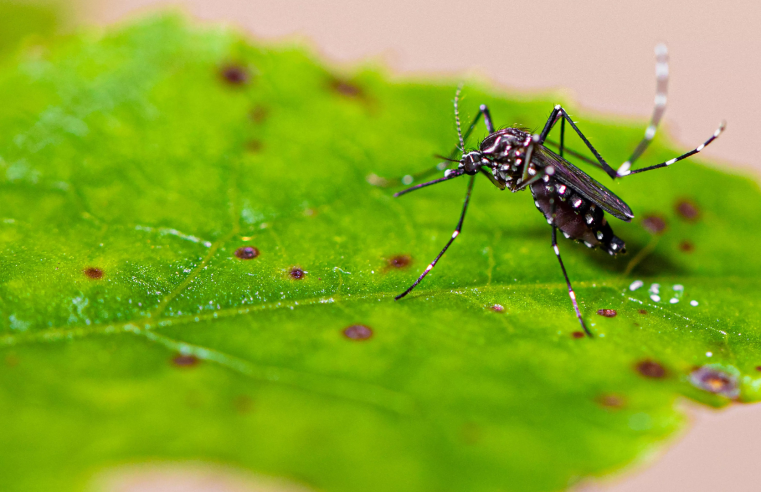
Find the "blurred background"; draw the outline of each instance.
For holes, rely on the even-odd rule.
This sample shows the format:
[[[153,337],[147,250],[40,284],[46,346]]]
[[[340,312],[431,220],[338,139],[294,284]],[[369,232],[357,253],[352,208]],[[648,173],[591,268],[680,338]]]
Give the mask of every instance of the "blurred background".
[[[723,118],[729,123],[726,133],[703,153],[703,158],[732,172],[761,176],[759,149],[761,102],[757,81],[761,75],[761,5],[750,1],[727,2],[642,0],[635,2],[541,0],[530,2],[509,1],[391,0],[381,2],[286,0],[271,2],[256,0],[82,0],[63,4],[64,30],[115,23],[159,9],[180,10],[203,22],[227,23],[255,37],[274,41],[300,39],[330,63],[348,66],[370,62],[385,64],[394,76],[427,78],[481,76],[507,91],[531,92],[558,91],[590,112],[642,121],[643,131],[652,109],[655,85],[653,48],[660,41],[669,46],[671,72],[668,107],[662,128],[686,150],[704,142]],[[583,491],[660,491],[757,490],[758,473],[755,459],[761,452],[761,407],[755,405],[717,412],[689,407],[695,425],[667,451],[618,478],[582,486]],[[495,115],[498,124],[513,123],[508,115]]]

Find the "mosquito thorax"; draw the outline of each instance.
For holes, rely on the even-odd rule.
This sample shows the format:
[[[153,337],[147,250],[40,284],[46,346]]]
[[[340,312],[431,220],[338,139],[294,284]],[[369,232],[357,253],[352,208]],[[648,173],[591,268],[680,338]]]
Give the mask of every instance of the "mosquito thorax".
[[[523,167],[526,156],[526,152],[532,138],[531,134],[518,128],[505,128],[492,133],[481,142],[479,148],[482,159],[487,162],[495,179],[510,191],[516,191],[517,182],[523,173]]]

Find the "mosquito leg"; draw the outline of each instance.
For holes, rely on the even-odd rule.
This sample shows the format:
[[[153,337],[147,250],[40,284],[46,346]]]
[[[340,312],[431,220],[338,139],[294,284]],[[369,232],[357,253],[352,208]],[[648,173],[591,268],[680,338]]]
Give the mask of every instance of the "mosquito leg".
[[[585,144],[595,157],[604,171],[613,179],[617,176],[616,171],[608,164],[580,130],[562,107],[561,105],[556,105],[552,112],[539,136],[537,143],[544,144],[545,140],[557,121],[561,118],[569,124]]]
[[[392,196],[398,197],[413,191],[445,181],[450,180],[456,178],[465,174],[464,170],[460,169],[455,170],[450,170],[446,172],[444,177],[416,185],[409,188],[396,193]]]
[[[595,160],[593,160],[573,150],[565,147],[563,152],[577,159],[581,160],[598,168],[602,169],[602,166]],[[546,146],[548,145],[559,148],[560,147],[558,143],[547,139],[544,144]]]
[[[722,121],[720,125],[710,138],[694,149],[677,157],[661,163],[632,171],[627,170],[625,173],[617,175],[621,177],[652,170],[669,166],[677,162],[687,158],[701,151],[718,137],[725,129],[726,123]]]
[[[653,111],[649,125],[646,129],[644,137],[639,143],[629,158],[619,168],[617,172],[618,176],[623,176],[627,174],[633,164],[642,154],[646,149],[656,134],[658,126],[662,118],[666,108],[669,71],[667,46],[663,44],[658,44],[655,49],[656,59],[656,92]]]
[[[561,122],[560,135],[559,154],[562,158],[564,154],[564,148],[565,126],[565,120],[564,118]]]
[[[430,168],[420,172],[403,176],[398,178],[386,178],[380,177],[374,174],[367,175],[367,181],[374,186],[385,187],[391,187],[403,185],[409,185],[419,180],[438,172],[446,170],[452,163],[447,161],[453,159],[461,150],[460,145],[456,145],[447,156],[447,160],[441,162]],[[495,130],[488,107],[485,105],[481,105],[478,112],[462,136],[464,142],[467,140],[483,115],[488,132],[492,134]]]
[[[401,294],[395,297],[395,301],[404,297],[414,289],[433,268],[449,247],[460,233],[471,195],[475,178],[476,175],[472,175],[469,182],[465,199],[461,215],[458,223],[450,239],[441,251],[431,263],[427,266],[425,270],[411,286]]]
[[[557,242],[557,228],[555,220],[555,211],[556,207],[555,198],[550,199],[552,223],[552,243],[553,249],[556,255],[567,284],[568,292],[573,304],[577,318],[588,337],[593,338],[593,336],[585,324],[578,305],[575,293],[573,289],[560,254]]]
[[[495,128],[488,108],[486,105],[482,104],[479,109],[484,116],[485,123],[487,127],[488,133],[495,133]],[[475,121],[471,126],[466,133],[465,139],[469,136],[472,131],[475,125]]]
[[[626,175],[634,162],[646,149],[656,133],[658,125],[665,111],[667,96],[668,75],[669,71],[668,64],[668,53],[665,45],[659,44],[656,48],[656,78],[657,82],[654,108],[650,123],[647,128],[644,136],[629,159],[621,165],[617,172],[606,162],[579,129],[560,105],[555,107],[542,132],[540,142],[544,142],[555,123],[559,115],[570,124],[598,161],[603,170],[613,179]],[[561,153],[563,147],[561,142]]]

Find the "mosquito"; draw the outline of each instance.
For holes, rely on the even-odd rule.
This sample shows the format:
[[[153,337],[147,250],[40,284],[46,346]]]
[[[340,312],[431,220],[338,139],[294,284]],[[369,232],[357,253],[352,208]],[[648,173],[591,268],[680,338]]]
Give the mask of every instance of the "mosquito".
[[[454,111],[459,143],[436,167],[413,176],[409,175],[401,179],[402,184],[411,184],[414,179],[438,170],[445,170],[444,177],[416,185],[395,194],[395,198],[426,187],[464,176],[470,176],[460,218],[449,241],[413,284],[394,299],[400,300],[410,293],[434,267],[461,232],[476,175],[482,174],[499,189],[514,192],[530,189],[537,209],[543,214],[552,229],[551,244],[560,265],[577,318],[587,336],[593,336],[584,321],[570,280],[559,251],[557,240],[558,229],[568,239],[582,242],[590,248],[599,248],[614,256],[627,252],[624,241],[615,235],[604,213],[629,223],[634,216],[629,206],[611,191],[567,160],[564,153],[600,168],[613,180],[635,174],[666,167],[700,152],[720,135],[726,126],[723,121],[709,139],[689,152],[657,164],[632,170],[633,163],[640,157],[654,137],[666,107],[669,69],[667,47],[661,44],[656,47],[656,93],[653,112],[644,136],[628,159],[616,171],[607,163],[560,104],[555,106],[540,133],[533,134],[523,128],[512,127],[496,130],[487,105],[482,105],[464,135],[461,130],[459,107],[461,87],[457,89],[454,101]],[[564,147],[566,123],[571,127],[594,156],[595,161]],[[482,117],[489,134],[480,143],[476,150],[466,150],[465,143]],[[547,139],[556,123],[560,123],[559,145]],[[391,184],[387,180],[372,175],[369,180],[374,184]],[[448,169],[450,163],[457,163],[457,169]],[[557,153],[547,146],[557,147]]]

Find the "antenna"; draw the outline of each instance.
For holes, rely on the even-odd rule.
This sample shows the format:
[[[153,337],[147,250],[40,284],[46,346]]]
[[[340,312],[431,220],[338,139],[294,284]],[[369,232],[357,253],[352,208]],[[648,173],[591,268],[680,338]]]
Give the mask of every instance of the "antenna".
[[[464,142],[461,130],[461,126],[460,122],[458,105],[459,99],[463,84],[461,83],[458,87],[456,93],[454,101],[454,110],[459,141],[460,143],[460,150],[464,153]]]

